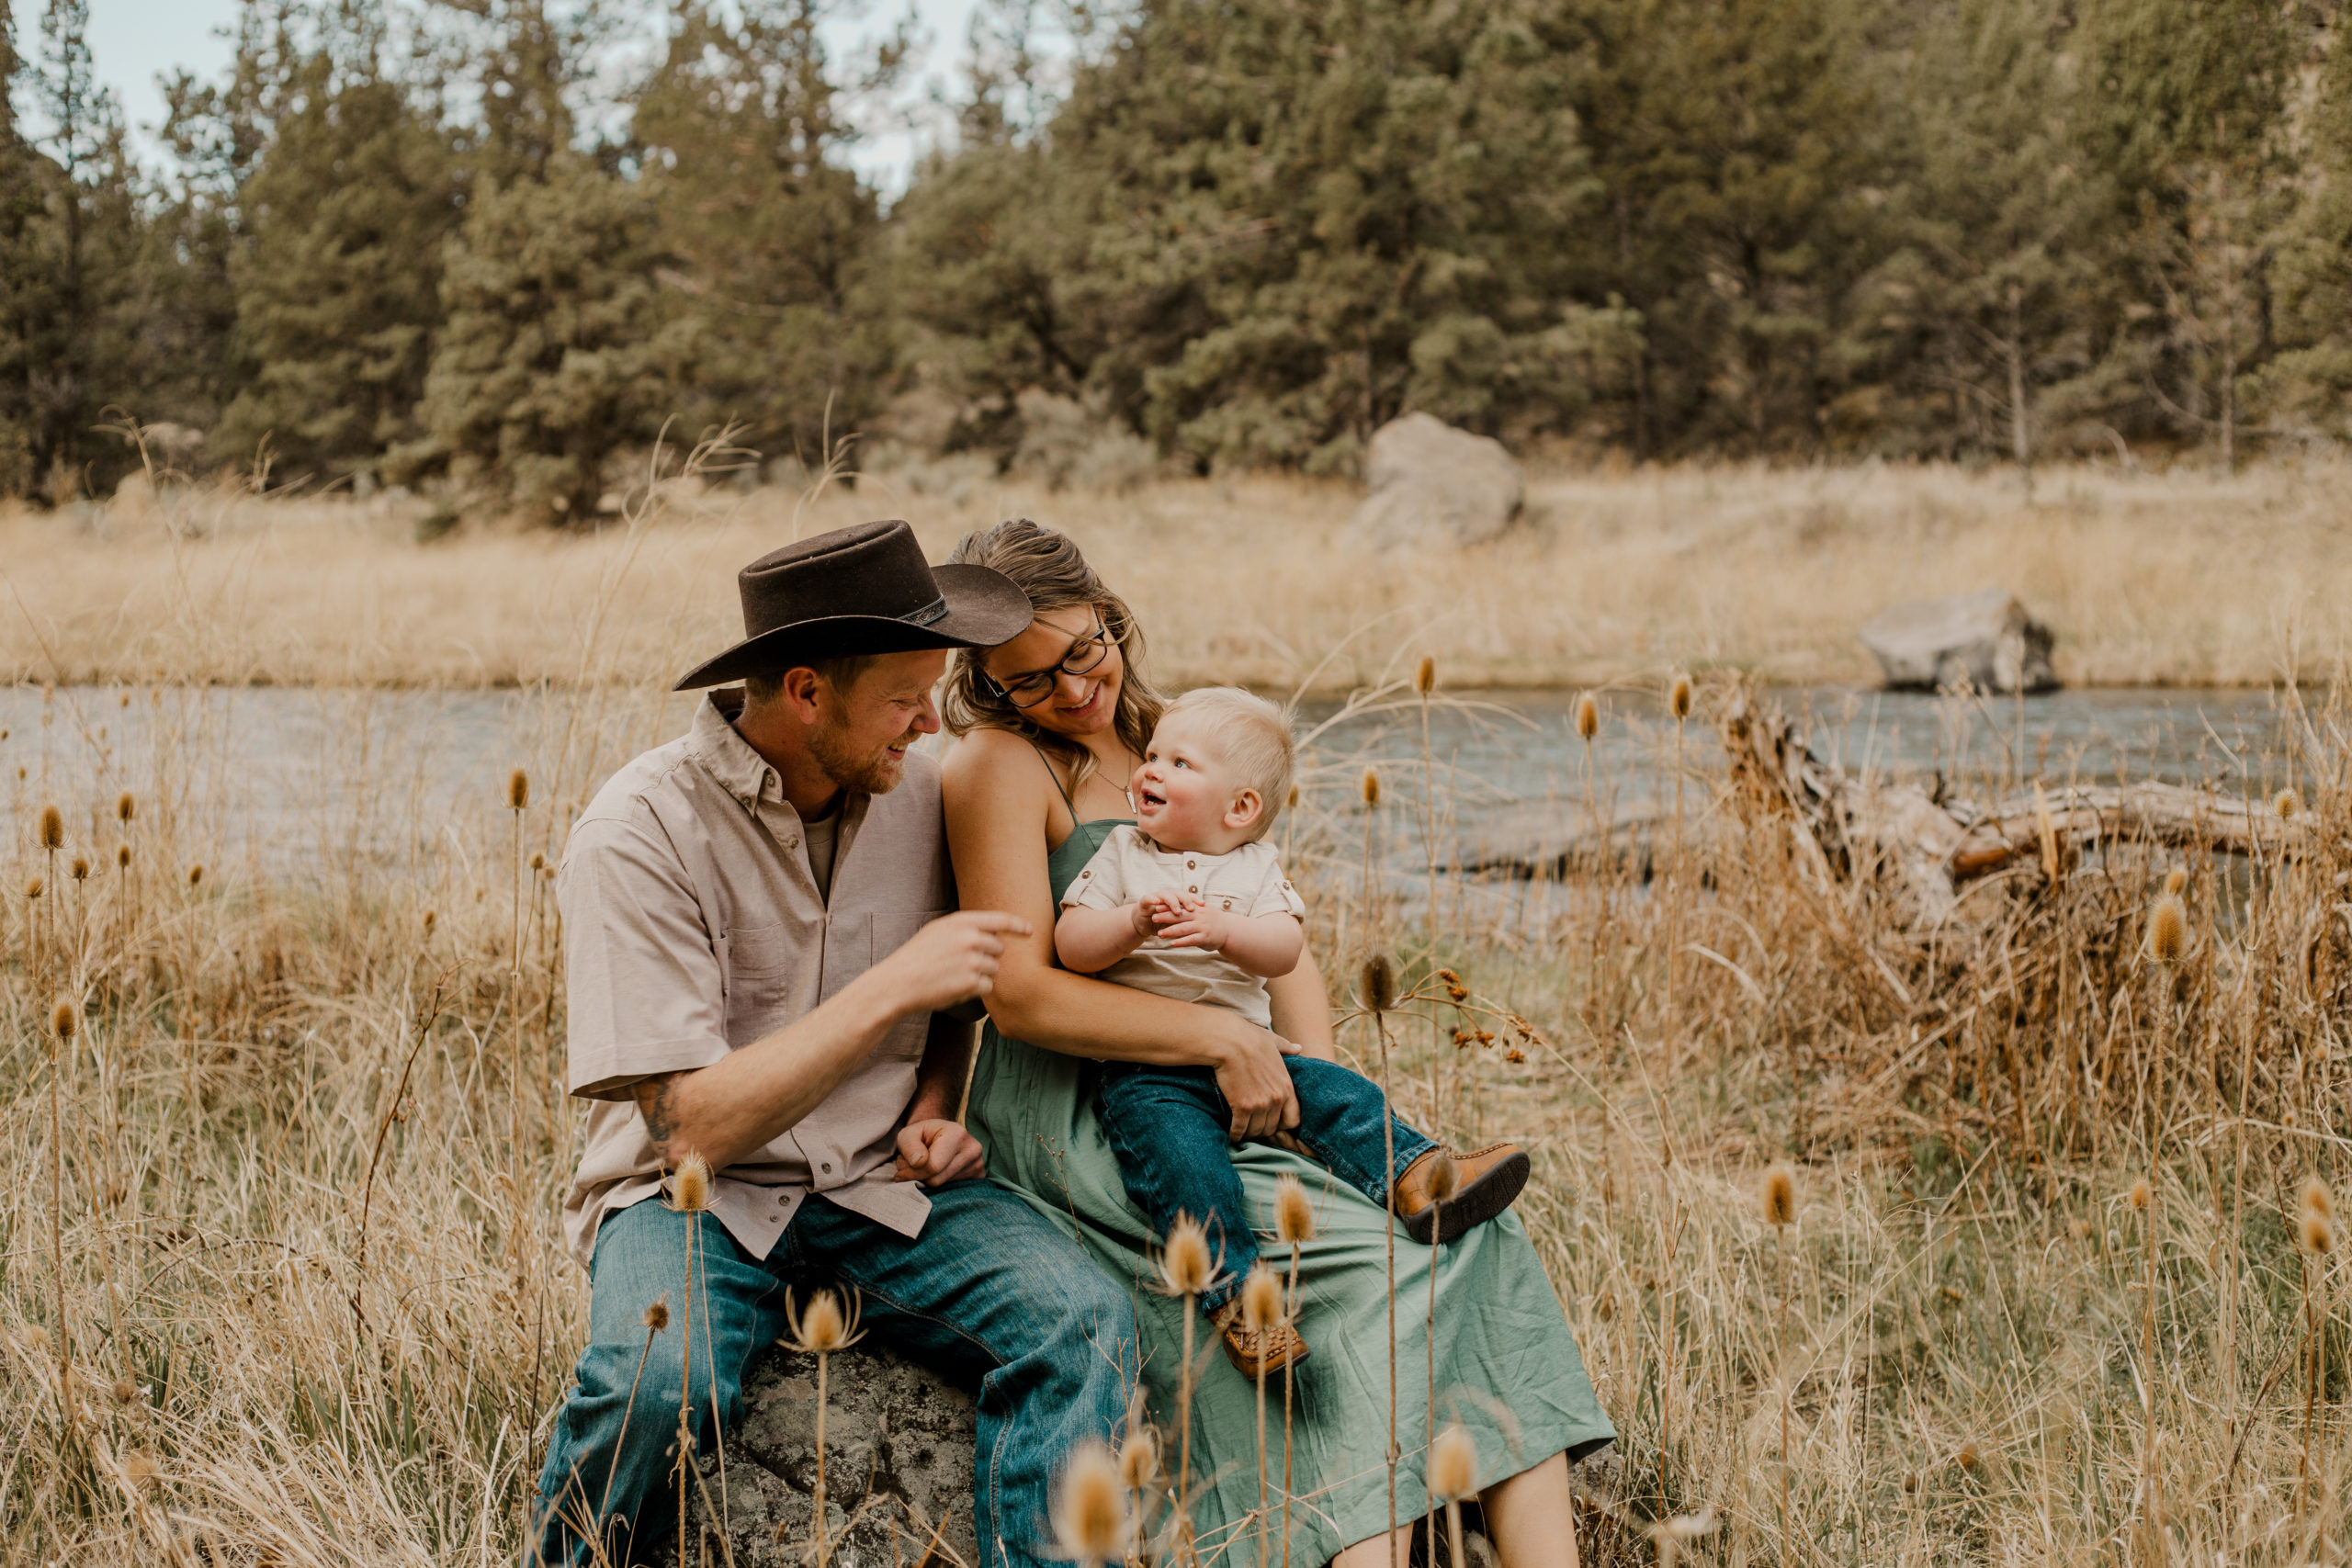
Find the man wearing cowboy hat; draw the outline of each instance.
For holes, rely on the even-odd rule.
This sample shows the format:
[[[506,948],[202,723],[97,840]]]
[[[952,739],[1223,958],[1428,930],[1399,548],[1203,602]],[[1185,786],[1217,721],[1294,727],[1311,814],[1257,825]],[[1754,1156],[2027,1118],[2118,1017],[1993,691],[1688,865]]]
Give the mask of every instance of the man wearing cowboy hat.
[[[571,830],[559,877],[567,963],[570,1089],[593,1102],[582,1158],[565,1207],[570,1247],[593,1277],[590,1337],[550,1440],[525,1562],[628,1562],[649,1557],[677,1530],[679,1398],[686,1382],[696,1443],[707,1447],[739,1413],[741,1379],[760,1351],[787,1333],[787,1288],[826,1284],[860,1296],[868,1334],[978,1386],[975,1526],[988,1568],[1030,1568],[1043,1560],[1051,1475],[1078,1441],[1110,1436],[1125,1411],[1137,1340],[1131,1302],[1071,1238],[983,1174],[981,1148],[956,1121],[971,1027],[947,1011],[986,995],[1013,915],[956,911],[935,762],[911,747],[941,726],[932,695],[950,648],[995,646],[1028,626],[1032,609],[1018,587],[984,567],[930,567],[905,522],[845,527],[763,556],[739,574],[747,637],[681,679],[678,690],[744,683],[704,698],[688,734],[635,760],[606,783]],[[706,1213],[683,1213],[662,1190],[693,1154],[712,1171]]]

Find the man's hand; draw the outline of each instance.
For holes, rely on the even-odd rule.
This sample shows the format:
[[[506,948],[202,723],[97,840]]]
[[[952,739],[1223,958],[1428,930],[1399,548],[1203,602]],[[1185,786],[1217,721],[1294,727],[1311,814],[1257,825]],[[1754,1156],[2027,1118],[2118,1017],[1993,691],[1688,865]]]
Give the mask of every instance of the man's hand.
[[[933,1189],[951,1181],[977,1179],[986,1175],[982,1145],[966,1128],[950,1119],[910,1121],[897,1134],[897,1161],[894,1180],[920,1182]]]
[[[931,921],[868,973],[886,987],[902,1016],[938,1011],[975,998],[985,998],[992,988],[1006,935],[1027,936],[1034,928],[1019,916],[995,911],[963,911]]]
[[[1268,1137],[1298,1125],[1299,1114],[1295,1090],[1283,1055],[1296,1054],[1299,1047],[1236,1016],[1227,1014],[1234,1028],[1216,1070],[1216,1082],[1233,1111],[1229,1137],[1236,1143]]]

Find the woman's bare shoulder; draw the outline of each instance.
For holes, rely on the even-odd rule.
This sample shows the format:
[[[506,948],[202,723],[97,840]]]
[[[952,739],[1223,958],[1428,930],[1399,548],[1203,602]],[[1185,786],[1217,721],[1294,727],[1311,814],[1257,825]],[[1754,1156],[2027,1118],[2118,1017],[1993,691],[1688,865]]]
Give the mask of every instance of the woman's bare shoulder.
[[[1031,743],[1011,731],[979,728],[966,733],[949,751],[943,764],[943,783],[950,792],[1015,790],[1024,794],[1050,789],[1052,781]]]

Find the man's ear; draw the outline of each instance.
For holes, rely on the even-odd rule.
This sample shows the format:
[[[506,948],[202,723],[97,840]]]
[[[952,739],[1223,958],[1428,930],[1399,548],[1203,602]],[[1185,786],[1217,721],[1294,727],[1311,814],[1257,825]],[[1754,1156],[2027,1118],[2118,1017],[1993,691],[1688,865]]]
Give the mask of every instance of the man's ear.
[[[1223,825],[1229,829],[1244,829],[1255,823],[1263,813],[1264,802],[1262,795],[1255,788],[1245,788],[1237,793],[1223,818]]]
[[[786,671],[781,679],[777,701],[805,727],[814,727],[822,717],[824,698],[829,689],[826,679],[812,668],[797,667]]]

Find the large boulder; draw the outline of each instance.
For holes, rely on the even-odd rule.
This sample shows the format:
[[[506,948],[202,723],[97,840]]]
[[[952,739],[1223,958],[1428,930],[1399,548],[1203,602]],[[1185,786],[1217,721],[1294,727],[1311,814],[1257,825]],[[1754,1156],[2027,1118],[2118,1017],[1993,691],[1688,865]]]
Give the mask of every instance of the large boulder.
[[[1415,412],[1385,424],[1373,434],[1365,470],[1372,492],[1352,515],[1348,531],[1356,544],[1376,549],[1408,545],[1465,546],[1482,543],[1501,534],[1518,515],[1524,491],[1521,467],[1498,442],[1451,427],[1429,414]]]
[[[2041,692],[2058,686],[2051,661],[2052,634],[2007,592],[1996,588],[1973,593],[1905,602],[1882,612],[1860,629],[1861,639],[1880,662],[1887,688],[1948,690],[1966,684],[1980,693]]]
[[[919,1568],[936,1532],[941,1546],[928,1551],[934,1565],[981,1562],[972,1521],[976,1407],[971,1393],[870,1342],[829,1359],[825,1445],[829,1562],[842,1568]],[[688,1512],[688,1562],[697,1562],[695,1543],[704,1534],[727,1536],[738,1568],[804,1568],[813,1539],[811,1501],[816,1477],[816,1359],[778,1348],[763,1355],[745,1385],[745,1418],[727,1440],[723,1508],[717,1459],[703,1461],[704,1482]],[[727,1557],[713,1539],[708,1562]]]

